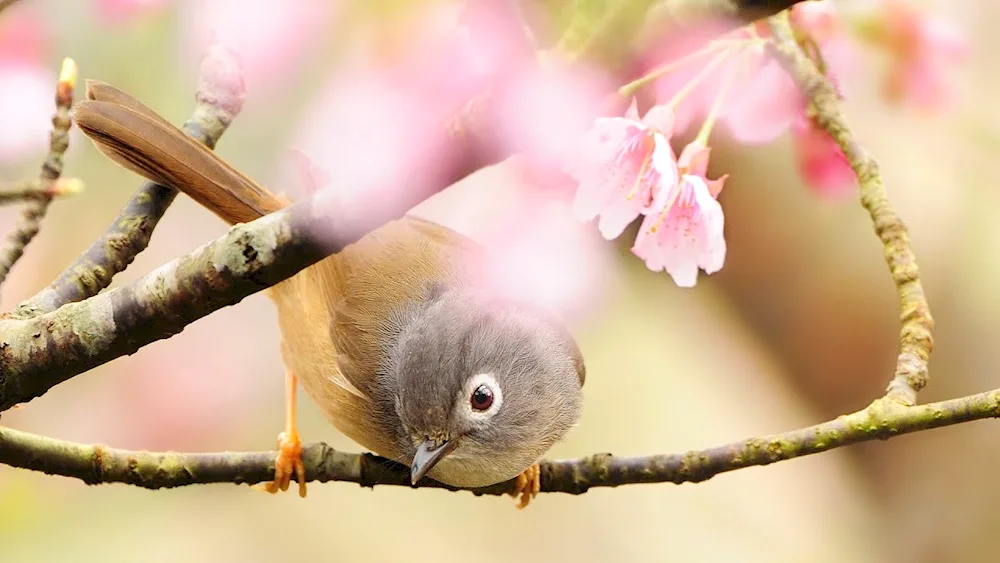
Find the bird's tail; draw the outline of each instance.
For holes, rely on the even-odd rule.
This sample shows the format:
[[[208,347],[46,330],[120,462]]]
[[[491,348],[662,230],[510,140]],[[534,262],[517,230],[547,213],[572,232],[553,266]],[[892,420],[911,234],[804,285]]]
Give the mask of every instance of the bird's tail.
[[[194,140],[136,99],[108,84],[96,81],[87,81],[87,99],[76,104],[74,111],[75,122],[101,152],[120,165],[156,183],[170,187],[186,194],[230,224],[248,222],[284,207],[286,202],[238,171],[213,152]]]

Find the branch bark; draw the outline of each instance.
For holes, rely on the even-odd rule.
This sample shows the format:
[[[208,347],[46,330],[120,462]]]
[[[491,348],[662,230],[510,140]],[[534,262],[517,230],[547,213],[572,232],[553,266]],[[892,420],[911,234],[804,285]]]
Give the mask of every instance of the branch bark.
[[[769,24],[775,40],[774,53],[809,100],[815,122],[835,140],[842,150],[859,181],[861,202],[871,218],[900,301],[900,346],[895,373],[887,388],[887,396],[908,405],[916,404],[918,392],[925,387],[929,379],[928,364],[933,347],[934,322],[920,279],[916,258],[909,240],[908,230],[888,199],[877,163],[853,136],[839,106],[839,97],[836,89],[798,45],[787,14],[783,13],[770,19]]]
[[[327,191],[247,224],[236,225],[215,241],[161,267],[133,283],[63,307],[54,312],[27,319],[0,319],[0,411],[39,396],[55,385],[92,368],[135,351],[151,342],[172,336],[196,320],[281,281],[360,238],[366,232],[403,213],[427,195],[415,193],[390,205],[375,206],[343,219],[332,214]]]
[[[918,406],[907,406],[888,398],[880,398],[865,409],[821,424],[770,436],[756,437],[716,447],[677,454],[636,457],[616,457],[610,454],[599,454],[572,460],[546,461],[541,462],[541,492],[581,495],[592,488],[669,482],[676,484],[701,482],[722,473],[828,451],[835,448],[978,420],[1000,417],[1000,389],[971,396]],[[275,451],[239,453],[191,453],[127,451],[103,446],[72,443],[0,427],[0,462],[11,466],[79,479],[89,484],[123,483],[150,489],[170,488],[207,483],[254,484],[273,480]],[[375,455],[338,452],[322,442],[305,446],[303,453],[307,481],[344,481],[367,487],[379,485],[411,486],[407,467]],[[470,491],[478,495],[514,494],[514,480]],[[416,486],[455,490],[459,489],[426,479]]]

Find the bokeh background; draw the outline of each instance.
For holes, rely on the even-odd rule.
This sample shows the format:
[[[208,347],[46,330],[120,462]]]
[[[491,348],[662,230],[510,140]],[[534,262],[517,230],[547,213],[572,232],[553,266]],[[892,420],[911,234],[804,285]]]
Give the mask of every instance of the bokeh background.
[[[543,495],[522,513],[507,499],[388,487],[370,490],[347,484],[312,484],[307,500],[288,493],[274,497],[229,484],[150,492],[122,485],[89,487],[77,481],[0,466],[0,560],[100,562],[341,560],[474,561],[549,561],[944,562],[993,562],[999,549],[996,468],[1000,462],[995,422],[976,422],[718,476],[703,484],[639,486],[593,491],[579,497]],[[551,457],[573,457],[604,451],[627,455],[685,451],[811,424],[860,408],[881,393],[892,374],[897,326],[896,297],[867,217],[854,198],[820,198],[799,178],[788,136],[763,146],[738,146],[718,137],[711,170],[732,174],[722,195],[729,252],[724,269],[690,289],[677,288],[665,274],[653,274],[628,252],[628,241],[603,242],[591,226],[567,227],[529,262],[563,260],[549,293],[572,300],[574,325],[589,366],[584,419]],[[999,6],[986,0],[939,3],[963,30],[972,55],[953,75],[960,102],[949,111],[928,116],[884,103],[878,92],[876,67],[863,69],[845,106],[858,137],[880,161],[890,196],[909,227],[938,328],[927,402],[995,388],[1000,284],[998,193],[991,178],[999,171],[1000,111],[996,103]],[[189,326],[183,333],[71,380],[3,418],[4,425],[65,439],[133,449],[203,451],[271,449],[282,422],[282,368],[273,306],[259,294]],[[32,177],[44,154],[55,72],[62,57],[73,56],[84,78],[97,78],[123,88],[178,124],[191,113],[198,56],[213,17],[195,1],[24,0],[0,16],[0,179]],[[331,90],[350,89],[350,81],[330,81],[357,43],[392,44],[418,3],[376,1],[346,13],[331,2],[291,2],[280,11],[262,2],[246,2],[241,13],[256,36],[245,109],[218,146],[219,154],[266,185],[295,187],[286,157],[289,147],[350,146],[365,120],[346,130],[322,120]],[[39,290],[102,231],[139,183],[135,176],[109,163],[76,131],[67,156],[66,174],[86,180],[85,193],[54,203],[42,230],[1,291],[5,310]],[[523,177],[509,165],[484,169],[423,206],[421,212],[470,233],[499,216],[521,217],[504,203]],[[224,233],[225,225],[185,197],[179,197],[160,224],[150,246],[114,284],[126,283]],[[300,399],[303,438],[358,450],[324,421],[310,399]],[[565,209],[552,208],[548,221],[572,226]],[[3,230],[14,224],[17,208],[0,208]],[[377,153],[349,156],[375,168],[383,165]]]

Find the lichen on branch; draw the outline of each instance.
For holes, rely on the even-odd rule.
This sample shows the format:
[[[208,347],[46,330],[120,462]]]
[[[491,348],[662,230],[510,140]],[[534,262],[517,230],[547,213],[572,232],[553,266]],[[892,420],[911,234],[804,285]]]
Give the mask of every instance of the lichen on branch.
[[[920,279],[916,258],[911,246],[907,228],[889,201],[876,161],[855,139],[840,109],[837,91],[797,43],[786,12],[768,19],[775,42],[774,47],[775,54],[810,102],[816,123],[834,139],[845,155],[859,182],[861,202],[870,215],[899,297],[901,322],[899,355],[894,376],[887,388],[887,396],[908,405],[916,404],[917,394],[928,382],[928,363],[933,347],[934,322]]]

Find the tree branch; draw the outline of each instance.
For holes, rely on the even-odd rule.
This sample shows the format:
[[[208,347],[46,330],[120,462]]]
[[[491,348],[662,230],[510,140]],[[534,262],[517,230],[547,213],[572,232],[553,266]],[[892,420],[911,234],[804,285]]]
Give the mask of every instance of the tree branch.
[[[880,398],[865,409],[818,425],[769,436],[756,437],[720,446],[678,454],[618,458],[607,453],[571,460],[541,462],[541,492],[581,494],[594,487],[613,487],[634,484],[701,482],[721,473],[819,453],[844,446],[988,418],[1000,417],[1000,389],[962,398],[910,407],[888,398]],[[103,446],[72,443],[0,427],[0,464],[80,479],[86,483],[124,483],[150,489],[170,488],[196,484],[219,483],[252,484],[273,480],[275,451],[239,453],[158,453],[122,450]],[[371,488],[377,485],[411,486],[407,467],[375,455],[338,452],[322,442],[305,446],[302,455],[308,481],[344,481]],[[514,494],[514,480],[470,491],[478,495]],[[461,490],[427,479],[417,486]]]
[[[8,316],[24,319],[53,311],[65,304],[80,301],[96,294],[110,285],[114,276],[123,271],[149,243],[154,229],[178,193],[171,188],[146,182],[137,191],[99,239],[69,266],[45,289],[17,306]],[[235,54],[219,46],[210,46],[203,58],[195,97],[196,104],[193,116],[182,126],[185,133],[212,149],[242,108],[245,87],[239,63]]]
[[[63,156],[69,144],[69,130],[72,124],[70,113],[77,76],[76,63],[67,57],[63,62],[56,88],[55,99],[56,111],[52,118],[52,126],[49,150],[41,167],[40,181],[49,186],[60,178],[63,167]],[[40,222],[44,217],[53,198],[53,194],[42,194],[27,200],[15,227],[7,237],[7,243],[0,253],[0,285],[4,282],[14,264],[21,258],[27,245],[31,242],[40,230]]]
[[[84,186],[81,180],[74,178],[61,178],[55,181],[35,180],[26,180],[0,186],[0,205],[4,205],[25,200],[47,197],[59,197],[77,194],[82,191]]]
[[[247,224],[235,225],[223,237],[159,268],[130,285],[108,291],[81,302],[67,304],[56,311],[28,319],[0,319],[0,411],[39,396],[53,386],[94,367],[136,351],[147,344],[179,333],[187,324],[275,284],[342,248],[393,217],[398,217],[416,203],[405,199],[370,210],[364,209],[349,220],[332,216],[326,191]]]
[[[405,199],[381,207],[368,203],[349,217],[335,217],[323,193],[245,225],[235,226],[223,237],[155,271],[132,284],[33,318],[0,320],[0,411],[38,396],[63,380],[182,330],[186,324],[285,279],[404,212],[442,186],[435,184],[422,191],[405,192]],[[1000,416],[1000,390],[924,405],[916,405],[916,392],[926,384],[933,325],[904,225],[888,203],[875,163],[854,141],[838,109],[835,91],[795,43],[787,19],[781,15],[772,21],[777,53],[811,101],[819,123],[840,143],[859,178],[862,202],[871,215],[900,296],[903,322],[899,363],[887,395],[862,410],[815,426],[680,454],[624,458],[603,454],[572,460],[542,463],[542,491],[580,494],[593,487],[616,486],[634,483],[698,482],[727,471],[768,464],[861,442]],[[194,454],[137,452],[69,443],[0,427],[0,463],[78,478],[88,483],[121,482],[154,489],[213,482],[258,483],[273,479],[275,452]],[[303,453],[308,480],[353,482],[366,486],[381,484],[410,485],[406,468],[374,455],[337,452],[325,444],[312,444]],[[513,493],[513,481],[473,491],[478,494]],[[455,489],[438,483],[426,482],[431,486]]]
[[[900,347],[895,374],[887,389],[887,396],[908,405],[916,404],[917,394],[928,383],[928,361],[933,348],[933,335],[934,323],[919,276],[919,271],[906,226],[893,208],[887,196],[877,163],[854,138],[840,109],[838,92],[796,42],[787,12],[769,19],[769,23],[775,42],[774,50],[777,57],[810,101],[815,122],[833,138],[841,148],[858,179],[862,204],[869,213],[877,235],[883,246],[883,252],[899,297],[901,313]]]

